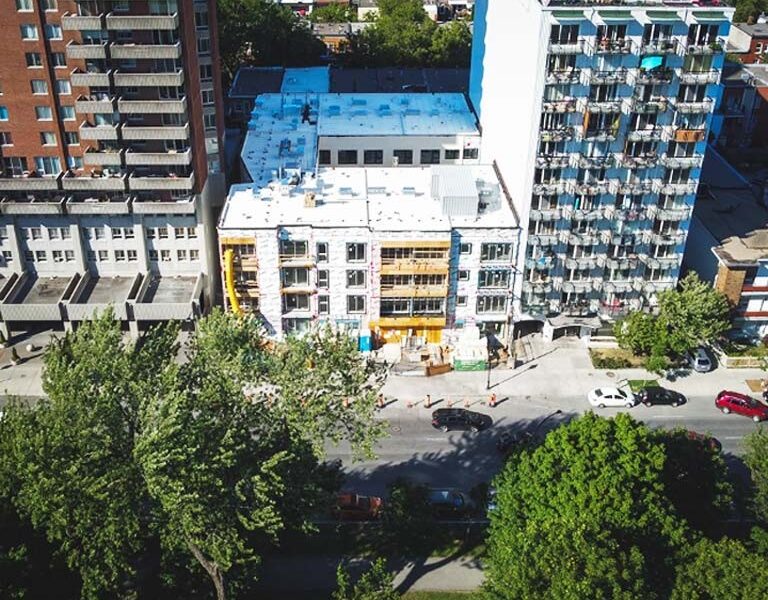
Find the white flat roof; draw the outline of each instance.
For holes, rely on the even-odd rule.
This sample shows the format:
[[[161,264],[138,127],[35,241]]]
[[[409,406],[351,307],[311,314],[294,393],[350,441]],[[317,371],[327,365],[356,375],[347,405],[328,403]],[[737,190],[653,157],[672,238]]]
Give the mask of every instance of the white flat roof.
[[[340,93],[319,95],[318,135],[323,136],[417,136],[454,135],[458,134],[479,135],[475,118],[463,94],[457,93],[416,94],[412,93],[372,93],[361,94]]]
[[[515,216],[505,198],[493,167],[486,165],[461,165],[455,166],[397,168],[322,168],[316,176],[309,174],[295,185],[274,182],[264,187],[242,184],[232,186],[219,222],[219,230],[273,229],[282,226],[345,227],[364,227],[376,231],[407,231],[448,232],[455,227],[498,228],[514,228],[518,226]],[[447,192],[438,182],[442,178],[458,182],[459,169],[475,181],[474,193],[479,200],[482,193],[497,200],[479,214],[453,214],[453,205],[446,206],[439,194],[467,194],[466,184]],[[316,206],[309,208],[304,204],[307,193],[314,193]]]
[[[326,66],[324,67],[288,68],[285,69],[281,87],[281,93],[309,93],[316,94],[329,92],[330,88],[330,68]]]

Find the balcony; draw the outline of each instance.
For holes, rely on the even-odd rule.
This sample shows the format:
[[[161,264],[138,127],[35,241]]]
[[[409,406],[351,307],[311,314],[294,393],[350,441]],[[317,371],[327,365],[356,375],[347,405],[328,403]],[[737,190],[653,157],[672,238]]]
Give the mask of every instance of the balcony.
[[[108,195],[89,197],[80,199],[68,198],[66,204],[67,213],[74,215],[103,215],[130,214],[131,210],[131,203],[130,198],[124,195],[114,195],[110,194]]]
[[[552,221],[557,220],[561,218],[561,209],[557,207],[551,207],[553,208],[541,209],[531,209],[529,213],[529,219],[532,221]]]
[[[575,208],[572,206],[568,206],[563,208],[563,216],[564,218],[588,221],[594,221],[603,217],[603,208],[599,206],[587,209],[581,208]]]
[[[681,142],[685,143],[696,142],[700,142],[706,140],[706,129],[689,129],[679,128],[674,130],[673,139],[676,142]]]
[[[627,38],[623,39],[615,39],[603,38],[597,40],[594,49],[595,54],[628,54],[633,52],[634,45],[631,39]]]
[[[547,270],[553,267],[554,263],[554,258],[550,256],[541,256],[536,258],[530,257],[526,258],[525,263],[525,268],[532,270]]]
[[[381,284],[380,291],[383,298],[413,297],[416,298],[442,298],[448,296],[448,285],[407,285]]]
[[[688,182],[668,183],[659,183],[657,190],[659,193],[667,195],[691,195],[696,193],[698,183],[689,181]]]
[[[680,83],[689,84],[717,84],[720,80],[720,71],[715,69],[702,71],[687,71],[680,68],[679,75]]]
[[[553,229],[551,233],[547,233],[529,234],[528,239],[529,244],[533,245],[544,246],[555,246],[559,244],[559,239],[554,229]]]
[[[579,39],[574,41],[559,43],[561,42],[554,42],[550,41],[548,51],[549,49],[549,54],[554,54],[558,55],[565,54],[579,54],[584,53],[585,49],[588,47],[584,39]]]
[[[23,176],[15,177],[0,177],[0,191],[50,191],[59,189],[59,181],[62,174],[52,177],[41,177],[36,174],[27,173]]]
[[[566,257],[564,264],[567,269],[594,269],[598,265],[598,261],[597,257],[591,256],[593,257],[581,257],[577,258],[571,257]]]
[[[631,111],[637,113],[648,114],[661,113],[667,111],[669,107],[669,100],[664,97],[659,97],[647,100],[638,98],[633,98],[631,102]]]
[[[103,72],[87,72],[80,69],[75,69],[71,72],[70,79],[71,85],[77,87],[110,87],[110,75],[113,71]]]
[[[659,39],[643,40],[639,51],[641,55],[650,54],[678,54],[679,44],[677,40],[673,38],[666,39],[663,38]]]
[[[606,267],[610,269],[632,269],[637,267],[638,263],[638,255],[633,256],[619,257],[608,257],[605,259]]]
[[[680,230],[672,232],[664,233],[651,231],[648,236],[650,243],[658,245],[677,245],[682,244],[685,240],[685,232]]]
[[[726,38],[718,37],[712,40],[694,40],[688,39],[686,44],[687,54],[697,55],[712,54],[719,54],[724,52],[726,42]]]
[[[555,141],[564,141],[573,139],[574,135],[574,127],[570,126],[564,126],[556,129],[544,129],[540,130],[540,140],[544,142]]]
[[[542,105],[542,111],[546,113],[565,113],[574,112],[576,109],[576,101],[573,97],[568,99],[553,101],[545,101]]]
[[[80,95],[75,102],[75,112],[88,114],[103,113],[112,113],[114,110],[114,104],[115,98],[104,95],[98,95],[84,96]]]
[[[663,208],[658,206],[648,206],[649,215],[659,220],[674,221],[682,221],[690,218],[692,211],[692,207],[688,205],[682,204],[667,208]]]
[[[153,200],[147,201],[136,198],[133,202],[132,209],[134,214],[195,214],[198,195],[190,195],[182,198],[170,200]],[[259,267],[255,258],[251,259],[243,257],[239,260],[238,264],[242,270],[247,270],[251,267]]]
[[[641,207],[626,208],[613,206],[610,206],[605,208],[605,217],[610,220],[617,221],[623,221],[632,222],[640,220],[644,220],[648,218],[645,210]]]
[[[106,59],[106,42],[95,44],[80,44],[70,41],[66,47],[66,56],[68,60],[79,59]]]
[[[572,83],[579,83],[581,76],[581,69],[571,68],[573,69],[553,70],[546,73],[546,84]]]
[[[649,194],[654,191],[654,187],[653,180],[631,180],[627,181],[620,181],[617,186],[618,193],[629,195],[638,195]]]
[[[645,129],[638,129],[627,131],[627,137],[628,141],[661,141],[664,137],[665,132],[663,127],[657,127],[659,126]]]
[[[616,98],[608,100],[594,100],[588,99],[586,102],[585,110],[590,113],[616,113],[621,112],[623,103],[623,98]]]
[[[121,128],[123,140],[184,140],[189,139],[189,125],[187,124],[176,126],[163,125],[151,126],[131,126],[125,123]]]
[[[649,70],[639,69],[635,77],[635,85],[661,84],[669,83],[673,80],[674,71],[670,68],[658,68]]]
[[[675,254],[676,255],[661,257],[643,256],[641,259],[644,264],[650,268],[657,269],[674,268],[680,265],[681,255]]]
[[[181,68],[175,72],[161,73],[128,73],[117,71],[114,72],[114,85],[121,87],[179,87],[183,85],[184,81],[184,73]]]
[[[562,285],[562,291],[569,293],[586,293],[600,288],[602,281],[595,278],[588,279],[564,281]],[[584,306],[565,305],[562,312],[574,315],[574,314],[583,315],[590,314],[594,311]],[[578,311],[576,314],[570,311]]]
[[[544,183],[533,183],[533,194],[538,195],[548,195],[565,193],[566,186],[564,182],[560,180],[556,180]]]
[[[619,131],[619,126],[610,126],[612,127],[590,128],[583,132],[582,137],[587,140],[604,141],[611,141],[615,140]]]
[[[596,195],[609,193],[611,185],[610,180],[603,180],[599,181],[594,181],[577,183],[575,187],[576,193],[584,195]]]
[[[592,70],[589,75],[589,82],[591,85],[600,84],[612,84],[625,83],[627,78],[628,71],[625,67],[612,70]]]
[[[85,122],[80,125],[79,132],[80,138],[86,140],[118,140],[118,127],[115,125],[111,125],[107,124],[95,126]]]
[[[0,199],[0,213],[8,215],[48,215],[63,214],[64,210],[63,208],[66,198],[63,196],[57,196],[53,197],[45,195],[38,198],[33,195],[27,195]]]
[[[118,111],[125,114],[159,114],[163,113],[176,114],[182,114],[186,112],[187,106],[186,96],[179,99],[143,100],[129,100],[121,98],[118,99]]]
[[[673,156],[665,155],[661,157],[661,163],[664,167],[671,168],[701,168],[703,161],[703,155],[699,154],[696,154],[692,156]]]
[[[176,190],[190,192],[193,190],[195,183],[194,173],[187,176],[183,175],[179,176],[171,174],[167,176],[142,175],[132,174],[128,180],[130,190],[135,191]]]
[[[120,166],[122,163],[122,151],[117,149],[103,150],[95,150],[89,147],[83,155],[83,160],[84,164],[92,166]]]
[[[113,59],[126,59],[133,60],[156,59],[177,59],[181,58],[181,45],[179,41],[172,45],[150,44],[135,44],[119,43],[113,42],[110,47],[110,54]]]
[[[186,150],[178,152],[174,151],[160,152],[138,152],[130,150],[126,150],[125,157],[126,165],[132,166],[135,165],[149,165],[153,166],[162,165],[191,165],[192,157],[191,149],[187,148]]]
[[[61,180],[62,186],[64,190],[79,191],[125,191],[126,175],[121,173],[103,175],[99,176],[95,174],[91,176],[76,176],[68,172]]]
[[[381,265],[381,275],[404,274],[438,274],[447,275],[449,271],[449,259],[447,255],[445,258],[382,258]]]
[[[523,292],[536,293],[547,293],[552,291],[553,285],[551,281],[525,281],[523,284]]]
[[[61,18],[61,25],[63,30],[72,31],[92,31],[102,29],[102,22],[104,15],[82,16],[70,13],[71,12],[65,12]]]
[[[709,113],[713,110],[714,102],[711,98],[705,98],[704,100],[696,101],[676,100],[675,105],[678,112],[685,113],[694,113],[698,114]]]
[[[579,168],[585,169],[590,168],[609,168],[615,165],[615,154],[607,154],[609,155],[593,156],[579,155],[577,164]]]
[[[567,168],[570,164],[570,159],[571,155],[568,153],[564,153],[560,154],[540,155],[536,156],[536,168]]]
[[[654,166],[658,163],[659,159],[658,155],[654,151],[640,155],[624,155],[622,158],[620,163],[622,167],[635,169],[642,168],[650,168]]]
[[[561,241],[565,242],[571,245],[592,245],[600,243],[600,238],[597,231],[583,233],[577,232],[566,231],[561,234]]]
[[[177,12],[171,15],[133,15],[119,16],[109,13],[106,17],[106,28],[109,30],[174,30],[179,28],[179,20]]]

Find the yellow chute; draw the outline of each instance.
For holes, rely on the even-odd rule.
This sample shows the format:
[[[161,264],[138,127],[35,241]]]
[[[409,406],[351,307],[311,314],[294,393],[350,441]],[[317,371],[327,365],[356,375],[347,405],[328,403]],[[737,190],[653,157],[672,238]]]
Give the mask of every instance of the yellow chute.
[[[225,279],[228,297],[231,309],[234,314],[240,316],[243,312],[240,306],[235,288],[234,267],[234,253],[232,249],[229,249],[224,252],[224,263]]]

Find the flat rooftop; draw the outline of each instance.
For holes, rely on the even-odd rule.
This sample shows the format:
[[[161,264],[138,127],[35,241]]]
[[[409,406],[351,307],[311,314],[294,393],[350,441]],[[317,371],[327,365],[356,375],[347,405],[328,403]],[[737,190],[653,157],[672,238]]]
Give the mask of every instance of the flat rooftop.
[[[734,23],[733,26],[754,37],[768,37],[768,23],[757,23],[753,24],[743,23]]]
[[[30,277],[24,287],[16,297],[14,304],[31,304],[38,305],[58,303],[70,282],[72,277]]]
[[[504,195],[493,167],[486,165],[464,165],[403,168],[322,168],[316,175],[308,174],[293,186],[275,182],[261,188],[246,184],[232,186],[219,223],[219,230],[273,229],[282,226],[309,225],[315,227],[362,227],[377,231],[413,231],[448,232],[455,227],[498,228],[516,228],[518,222]],[[306,205],[310,194],[314,194],[314,207]]]
[[[727,3],[721,0],[610,0],[610,5],[604,0],[538,0],[545,7],[566,7],[570,8],[589,7],[598,7],[602,10],[605,9],[609,10],[618,6],[633,7],[646,7],[654,9],[659,8],[667,8],[671,9],[682,8],[692,8],[696,10],[705,10],[714,8],[722,10],[729,7]]]
[[[126,301],[133,285],[135,277],[113,276],[115,277],[92,277],[80,294],[78,298],[73,301],[74,304],[100,304],[121,303]]]
[[[285,70],[281,67],[255,67],[243,66],[238,69],[233,82],[230,88],[229,95],[230,98],[252,98],[265,93],[280,93]]]
[[[285,68],[281,87],[279,91],[283,93],[311,93],[316,94],[329,92],[330,88],[330,82],[329,67],[325,66],[323,67]]]
[[[144,294],[140,301],[142,303],[157,303],[180,304],[190,302],[196,286],[197,277],[193,276],[185,276],[163,277],[151,275],[151,280]]]
[[[319,96],[318,136],[400,136],[478,134],[475,117],[468,105],[464,95],[459,93],[427,94],[395,93],[391,94],[323,94]]]

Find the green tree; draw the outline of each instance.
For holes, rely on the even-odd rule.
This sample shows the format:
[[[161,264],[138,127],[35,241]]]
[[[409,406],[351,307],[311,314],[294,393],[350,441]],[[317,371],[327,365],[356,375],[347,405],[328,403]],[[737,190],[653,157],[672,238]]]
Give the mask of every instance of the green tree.
[[[748,435],[745,440],[746,452],[744,459],[750,470],[754,491],[753,506],[756,516],[764,523],[768,523],[768,432],[765,428],[761,427]]]
[[[648,313],[640,312],[632,312],[624,319],[618,322],[614,326],[614,333],[620,346],[630,350],[636,354],[650,354],[651,351],[657,338],[657,329],[656,320],[654,316]]]
[[[761,13],[768,12],[768,0],[737,0],[732,4],[736,9],[733,20],[734,23],[745,22],[754,22]]]
[[[169,519],[165,537],[177,547],[186,547],[210,577],[220,600],[234,587],[227,584],[227,575],[235,568],[246,570],[259,561],[259,548],[287,528],[310,530],[310,517],[328,504],[339,483],[334,473],[320,466],[325,441],[346,439],[362,453],[368,453],[382,430],[372,419],[379,379],[373,366],[362,360],[349,336],[323,329],[270,349],[261,336],[260,325],[253,319],[242,319],[216,311],[198,324],[186,363],[178,368],[173,389],[149,402],[145,412],[145,430],[136,451],[151,495],[161,504]]]
[[[342,4],[331,4],[315,8],[309,16],[309,20],[314,23],[344,23],[357,21],[357,9],[353,6],[346,6]]]
[[[749,600],[768,597],[768,574],[761,564],[761,559],[750,546],[736,540],[725,538],[719,541],[713,541],[705,538],[699,541],[690,552],[685,554],[679,565],[676,583],[670,600]]]
[[[387,570],[386,561],[382,559],[376,559],[353,586],[349,572],[340,564],[337,569],[337,589],[333,595],[332,600],[398,600],[400,596],[393,587],[393,574]]]
[[[665,447],[649,429],[624,414],[608,420],[589,414],[551,432],[540,447],[513,455],[495,482],[497,490],[497,509],[491,513],[485,588],[490,598],[560,598],[565,599],[602,598],[659,598],[668,594],[674,578],[675,554],[688,538],[687,526],[679,516],[665,489]]]
[[[22,514],[54,544],[70,568],[81,574],[83,597],[125,596],[129,590],[146,588],[148,575],[157,569],[151,564],[155,546],[156,506],[148,495],[141,471],[132,456],[140,427],[140,404],[158,392],[160,379],[175,355],[175,330],[154,330],[139,347],[125,342],[110,310],[59,339],[53,339],[44,357],[43,386],[46,397],[32,409],[17,401],[7,410],[0,426],[0,487]]]

